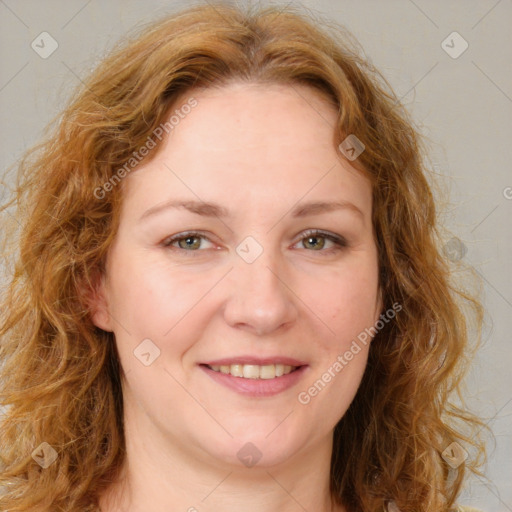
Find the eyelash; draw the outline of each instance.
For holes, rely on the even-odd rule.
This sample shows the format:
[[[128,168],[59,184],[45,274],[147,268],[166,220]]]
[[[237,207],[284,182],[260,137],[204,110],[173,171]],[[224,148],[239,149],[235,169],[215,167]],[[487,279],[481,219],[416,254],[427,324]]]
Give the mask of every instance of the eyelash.
[[[331,254],[339,251],[349,246],[345,238],[321,230],[311,229],[304,232],[299,242],[309,237],[317,237],[324,238],[333,242],[336,246],[325,250],[321,249],[317,251],[311,250],[311,252],[317,252]],[[194,231],[184,232],[166,239],[162,243],[163,247],[179,250],[186,253],[189,253],[188,256],[198,256],[202,249],[189,250],[178,247],[172,247],[172,244],[183,239],[196,237],[209,240],[204,234]]]

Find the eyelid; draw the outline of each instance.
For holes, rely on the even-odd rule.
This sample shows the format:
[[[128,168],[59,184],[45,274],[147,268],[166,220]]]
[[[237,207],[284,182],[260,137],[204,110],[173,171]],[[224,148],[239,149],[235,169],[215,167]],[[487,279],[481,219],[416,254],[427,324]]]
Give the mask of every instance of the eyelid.
[[[322,249],[317,251],[313,250],[307,252],[330,253],[341,250],[349,246],[349,244],[345,237],[326,231],[319,229],[311,228],[303,231],[299,234],[300,238],[292,245],[295,246],[307,237],[316,236],[324,238],[333,242],[335,246],[328,249]],[[198,256],[204,249],[189,250],[176,247],[172,247],[172,244],[187,237],[195,237],[205,239],[214,244],[207,234],[201,231],[186,231],[172,235],[164,239],[161,243],[163,247],[177,250],[182,253],[187,253],[187,256]]]
[[[171,247],[171,243],[172,244],[182,239],[189,237],[194,237],[201,238],[207,240],[211,243],[214,243],[206,233],[201,231],[189,230],[191,231],[186,231],[182,232],[166,237],[161,243],[162,246],[167,247]],[[182,251],[187,252],[201,252],[197,250],[193,251],[188,251],[182,248]],[[181,249],[180,247],[175,249]]]
[[[319,236],[327,239],[331,241],[338,246],[330,249],[310,252],[319,252],[328,253],[334,250],[339,250],[350,246],[346,238],[340,235],[335,234],[331,232],[313,228],[314,229],[308,229],[300,233],[301,237],[297,243],[298,243],[305,238],[312,236]]]

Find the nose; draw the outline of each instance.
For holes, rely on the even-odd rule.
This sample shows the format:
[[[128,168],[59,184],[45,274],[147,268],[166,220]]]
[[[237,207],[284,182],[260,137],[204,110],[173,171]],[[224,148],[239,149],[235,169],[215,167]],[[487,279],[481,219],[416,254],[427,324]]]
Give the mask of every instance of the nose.
[[[254,262],[248,263],[240,258],[236,261],[234,269],[231,273],[229,297],[224,310],[224,318],[231,327],[245,330],[259,336],[267,335],[290,327],[298,319],[297,298],[293,291],[282,265],[278,265],[277,258],[270,255],[270,251],[266,251]]]

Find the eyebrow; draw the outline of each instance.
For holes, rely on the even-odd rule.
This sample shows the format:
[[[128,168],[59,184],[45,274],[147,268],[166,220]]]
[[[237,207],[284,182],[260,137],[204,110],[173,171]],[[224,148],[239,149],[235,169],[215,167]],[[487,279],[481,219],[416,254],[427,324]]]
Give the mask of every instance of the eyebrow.
[[[208,217],[231,218],[232,216],[228,209],[216,203],[200,201],[172,200],[154,206],[145,211],[140,218],[139,221],[170,209],[184,209],[200,216]],[[298,204],[291,212],[291,217],[298,218],[332,212],[338,210],[346,210],[354,212],[364,219],[364,214],[357,206],[352,203],[343,201],[327,202],[318,201],[314,202]]]

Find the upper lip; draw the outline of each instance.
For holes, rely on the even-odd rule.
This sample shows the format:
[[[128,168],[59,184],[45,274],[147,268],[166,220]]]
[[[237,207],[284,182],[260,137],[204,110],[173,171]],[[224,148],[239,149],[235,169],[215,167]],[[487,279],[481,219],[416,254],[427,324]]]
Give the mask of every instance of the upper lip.
[[[245,355],[243,356],[232,357],[206,361],[201,363],[202,364],[212,366],[214,365],[219,366],[228,366],[236,364],[242,364],[264,366],[274,364],[280,364],[298,367],[306,365],[306,362],[289,357],[281,356],[258,357],[256,356]]]

